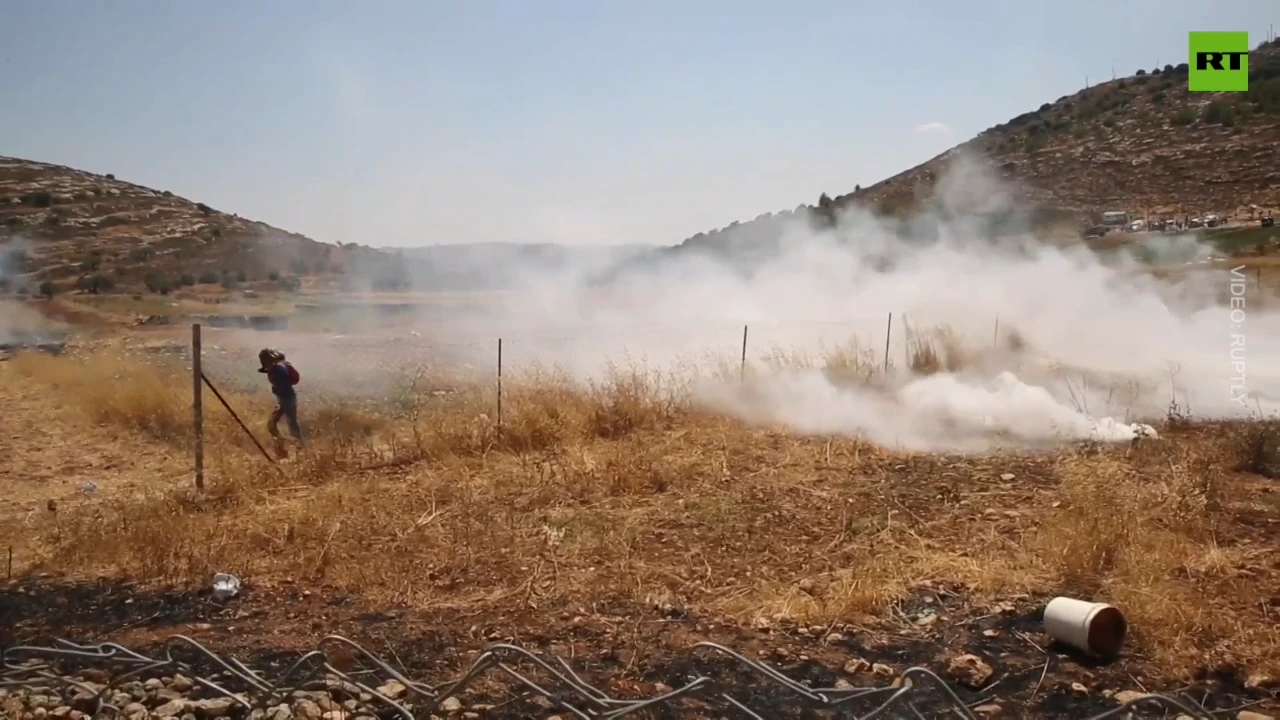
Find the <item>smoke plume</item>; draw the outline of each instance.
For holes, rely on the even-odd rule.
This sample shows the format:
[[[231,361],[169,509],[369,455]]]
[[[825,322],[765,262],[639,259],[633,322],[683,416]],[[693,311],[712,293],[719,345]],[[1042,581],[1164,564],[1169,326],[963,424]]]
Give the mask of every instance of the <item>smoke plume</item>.
[[[497,339],[503,338],[503,372],[510,375],[533,365],[558,366],[585,380],[597,376],[608,361],[640,363],[651,371],[701,369],[695,395],[703,406],[754,424],[783,427],[795,432],[855,435],[883,444],[917,449],[971,451],[1000,446],[1038,446],[1077,439],[1125,440],[1145,431],[1141,424],[1176,410],[1200,418],[1226,418],[1275,412],[1280,400],[1280,315],[1266,309],[1250,276],[1205,264],[1172,280],[1155,278],[1130,252],[1103,258],[1082,245],[1063,247],[1040,241],[1027,227],[1011,192],[974,164],[957,157],[924,213],[908,221],[889,220],[852,208],[818,223],[810,213],[784,213],[721,235],[720,246],[670,248],[602,275],[599,265],[571,260],[502,269],[509,291],[463,308],[416,309],[400,333],[396,353],[441,358],[490,371]],[[1193,237],[1150,236],[1148,252],[1176,266],[1211,256]]]

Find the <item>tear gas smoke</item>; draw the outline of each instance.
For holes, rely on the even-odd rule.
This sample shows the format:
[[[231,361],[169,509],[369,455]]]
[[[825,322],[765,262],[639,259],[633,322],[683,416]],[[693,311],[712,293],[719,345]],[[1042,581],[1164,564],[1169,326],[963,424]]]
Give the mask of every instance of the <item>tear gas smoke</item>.
[[[1234,327],[1226,300],[1230,275],[1225,270],[1191,272],[1172,282],[1143,273],[1137,260],[1123,253],[1105,261],[1083,246],[1053,247],[1024,232],[993,237],[988,220],[996,214],[1018,219],[1011,193],[973,164],[959,158],[938,185],[931,210],[907,223],[881,220],[857,209],[842,213],[833,227],[817,232],[806,217],[784,215],[734,229],[727,249],[663,251],[653,262],[631,264],[607,284],[592,283],[601,268],[566,261],[553,268],[506,268],[520,289],[471,313],[416,318],[413,338],[402,335],[397,353],[424,353],[413,345],[449,346],[456,359],[492,369],[496,339],[504,338],[504,373],[534,365],[559,366],[582,378],[593,377],[609,361],[638,361],[651,371],[717,359],[732,369],[731,379],[704,377],[695,385],[699,403],[751,423],[782,426],[796,432],[859,435],[879,443],[924,450],[979,450],[997,445],[1037,445],[1074,439],[1123,440],[1143,431],[1137,422],[1165,416],[1172,402],[1198,418],[1224,418],[1276,411],[1280,398],[1280,314],[1251,305],[1244,327]],[[853,349],[833,368],[803,368],[776,362],[780,349],[822,357],[836,347]],[[1149,240],[1156,254],[1194,259],[1209,255],[1192,237]],[[927,346],[950,359],[940,373],[916,374],[909,368],[911,350]],[[1247,338],[1248,373],[1233,363],[1233,334]],[[744,324],[748,326],[746,381],[736,378]],[[889,372],[881,375],[890,312]],[[847,371],[851,364],[867,369],[856,382]]]
[[[0,346],[15,344],[36,344],[50,341],[62,329],[57,324],[50,321],[18,299],[0,299]],[[25,267],[29,242],[21,236],[11,236],[0,239],[0,295],[8,295],[26,287]]]

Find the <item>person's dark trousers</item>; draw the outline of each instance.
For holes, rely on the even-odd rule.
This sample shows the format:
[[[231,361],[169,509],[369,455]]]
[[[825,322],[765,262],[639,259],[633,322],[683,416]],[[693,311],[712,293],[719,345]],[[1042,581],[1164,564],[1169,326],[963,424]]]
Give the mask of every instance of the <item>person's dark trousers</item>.
[[[272,437],[276,440],[277,448],[283,452],[282,441],[278,426],[279,421],[282,417],[286,420],[290,433],[300,446],[305,448],[306,444],[298,418],[298,408],[296,396],[292,398],[278,398],[276,407],[271,414],[268,429]]]

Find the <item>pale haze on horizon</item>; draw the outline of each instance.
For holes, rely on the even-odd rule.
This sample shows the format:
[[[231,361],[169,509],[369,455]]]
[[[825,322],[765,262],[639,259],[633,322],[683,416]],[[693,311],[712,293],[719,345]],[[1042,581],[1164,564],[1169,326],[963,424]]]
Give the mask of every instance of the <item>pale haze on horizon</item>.
[[[0,2],[0,153],[110,174],[328,242],[405,247],[440,243],[517,242],[674,244],[693,234],[875,183],[928,159],[985,129],[1100,80],[1186,61],[1188,30],[1247,30],[1254,47],[1280,18],[1276,0],[1081,2],[1047,5],[996,0],[905,3],[724,1],[628,3],[490,0],[472,2],[291,0],[221,2]]]

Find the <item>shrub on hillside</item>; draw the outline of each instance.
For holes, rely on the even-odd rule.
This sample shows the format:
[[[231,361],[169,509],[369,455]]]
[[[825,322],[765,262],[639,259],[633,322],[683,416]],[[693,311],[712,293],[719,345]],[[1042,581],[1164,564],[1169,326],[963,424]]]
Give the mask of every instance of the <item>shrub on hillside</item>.
[[[1262,81],[1280,78],[1280,56],[1270,56],[1256,63],[1251,63],[1249,70],[1249,76],[1251,83],[1251,88],[1253,82]]]
[[[51,298],[59,292],[59,289],[57,285],[51,281],[46,280],[40,284],[38,289],[39,294],[47,298]]]
[[[1204,114],[1204,122],[1211,124],[1217,124],[1229,127],[1235,124],[1236,117],[1234,108],[1229,104],[1220,100],[1215,100],[1206,107]]]
[[[219,281],[219,276],[215,271],[207,270],[200,274],[198,281],[201,284],[217,284]]]
[[[77,282],[76,287],[80,290],[92,294],[98,294],[103,292],[107,292],[114,288],[114,282],[110,277],[100,274],[96,274],[91,276],[82,276]]]
[[[52,193],[45,191],[40,191],[27,194],[24,198],[24,202],[29,205],[36,208],[47,208],[51,207],[54,201]]]
[[[169,277],[159,274],[149,274],[144,279],[144,283],[147,289],[152,292],[163,295],[169,294],[174,288],[174,283]]]
[[[1272,114],[1280,114],[1280,77],[1255,82],[1251,82],[1246,98],[1251,102],[1257,111]]]

